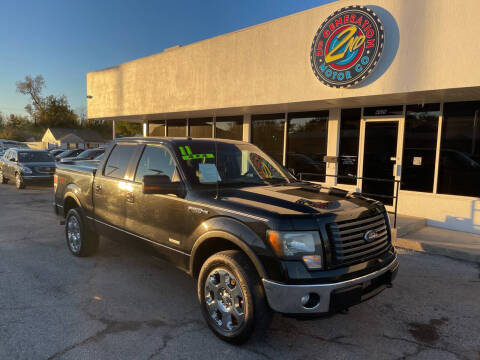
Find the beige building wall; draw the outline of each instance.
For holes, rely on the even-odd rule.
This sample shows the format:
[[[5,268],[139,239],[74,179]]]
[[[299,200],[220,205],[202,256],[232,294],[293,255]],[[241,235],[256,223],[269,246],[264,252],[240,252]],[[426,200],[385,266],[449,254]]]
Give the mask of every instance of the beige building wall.
[[[203,115],[202,109],[210,113],[242,113],[327,108],[341,106],[431,101],[462,99],[480,97],[478,64],[480,23],[477,15],[480,11],[480,0],[346,0],[336,2],[214,38],[173,49],[106,69],[87,74],[88,112],[88,118],[107,118],[144,115],[143,119]],[[314,75],[310,65],[310,49],[314,35],[324,19],[342,6],[366,5],[379,14],[385,26],[385,50],[380,63],[364,84],[354,89],[332,89],[322,84]],[[467,91],[447,91],[447,89],[474,88]]]

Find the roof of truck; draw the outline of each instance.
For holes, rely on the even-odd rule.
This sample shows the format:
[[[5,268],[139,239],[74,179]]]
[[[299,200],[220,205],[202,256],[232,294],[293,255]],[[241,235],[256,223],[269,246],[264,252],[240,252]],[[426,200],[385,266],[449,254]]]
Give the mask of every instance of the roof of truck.
[[[241,144],[246,142],[236,140],[213,138],[202,138],[180,137],[127,137],[125,138],[117,138],[116,141],[119,142],[149,142],[153,143],[157,142],[159,143],[164,142],[175,143],[188,141],[197,142],[211,142],[215,141],[218,143],[224,143]]]

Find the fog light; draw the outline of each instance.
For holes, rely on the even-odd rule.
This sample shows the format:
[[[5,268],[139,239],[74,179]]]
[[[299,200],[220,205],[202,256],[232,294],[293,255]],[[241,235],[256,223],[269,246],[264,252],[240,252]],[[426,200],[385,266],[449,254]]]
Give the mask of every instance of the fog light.
[[[301,302],[304,307],[308,302],[310,298],[310,295],[308,294],[306,295],[305,295],[301,298]]]
[[[304,307],[308,309],[312,309],[316,307],[319,303],[320,301],[320,297],[318,294],[314,293],[310,293],[301,297],[301,302]]]

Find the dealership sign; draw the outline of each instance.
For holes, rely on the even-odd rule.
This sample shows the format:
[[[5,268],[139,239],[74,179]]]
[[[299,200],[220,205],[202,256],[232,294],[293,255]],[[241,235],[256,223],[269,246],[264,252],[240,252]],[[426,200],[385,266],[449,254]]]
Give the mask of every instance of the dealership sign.
[[[318,79],[326,85],[337,88],[354,86],[364,80],[376,66],[380,58],[384,44],[384,30],[380,19],[373,11],[365,7],[357,6],[349,6],[335,12],[326,19],[318,30],[313,41],[311,51],[311,66]]]

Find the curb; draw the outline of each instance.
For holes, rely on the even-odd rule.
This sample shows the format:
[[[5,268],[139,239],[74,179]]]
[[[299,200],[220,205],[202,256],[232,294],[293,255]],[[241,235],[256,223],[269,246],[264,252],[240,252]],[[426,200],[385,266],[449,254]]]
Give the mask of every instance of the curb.
[[[394,238],[393,243],[395,247],[407,249],[419,252],[422,252],[435,255],[440,255],[445,256],[456,259],[480,264],[480,250],[476,253],[465,250],[453,248],[417,241],[400,238]]]

